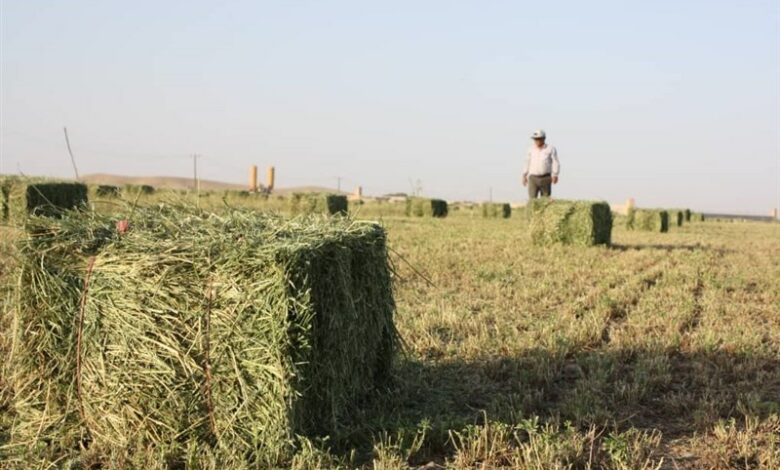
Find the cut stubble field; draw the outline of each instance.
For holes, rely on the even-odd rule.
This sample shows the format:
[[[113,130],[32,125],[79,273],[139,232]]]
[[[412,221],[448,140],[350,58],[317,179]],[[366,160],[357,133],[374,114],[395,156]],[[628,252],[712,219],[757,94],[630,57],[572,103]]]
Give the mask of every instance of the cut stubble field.
[[[335,435],[301,450],[290,465],[297,468],[335,467],[402,468],[412,467],[499,468],[778,468],[780,459],[780,224],[704,222],[686,225],[665,234],[629,232],[616,222],[610,247],[532,246],[521,210],[508,219],[486,219],[455,214],[446,219],[388,218],[382,221],[389,235],[390,257],[395,271],[396,323],[405,347],[395,363],[391,385],[378,399],[356,410],[357,419]],[[11,390],[2,389],[0,445],[12,419]],[[2,273],[8,286],[10,230],[3,229]]]
[[[397,370],[397,393],[380,415],[404,431],[428,426],[427,438],[413,463],[446,458],[457,467],[508,466],[547,468],[597,464],[620,468],[651,468],[660,464],[672,468],[778,467],[780,459],[780,224],[695,223],[665,234],[629,232],[615,226],[612,248],[532,247],[520,216],[507,221],[458,219],[413,221],[394,220],[387,223],[399,276],[397,284],[397,324],[408,350]]]

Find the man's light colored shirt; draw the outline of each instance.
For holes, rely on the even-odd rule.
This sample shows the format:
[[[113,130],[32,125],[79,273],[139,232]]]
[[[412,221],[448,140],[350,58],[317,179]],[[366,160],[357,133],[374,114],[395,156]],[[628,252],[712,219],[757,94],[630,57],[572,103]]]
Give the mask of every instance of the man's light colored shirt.
[[[554,176],[558,176],[560,168],[556,147],[546,144],[542,148],[538,148],[535,144],[528,149],[523,175],[541,175],[550,174]]]

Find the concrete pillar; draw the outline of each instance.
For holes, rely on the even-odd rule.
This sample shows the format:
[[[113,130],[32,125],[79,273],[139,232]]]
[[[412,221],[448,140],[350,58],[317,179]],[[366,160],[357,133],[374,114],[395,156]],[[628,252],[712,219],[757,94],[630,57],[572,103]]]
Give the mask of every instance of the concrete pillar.
[[[252,192],[256,192],[257,190],[257,166],[255,165],[251,165],[249,171],[249,191]]]
[[[625,209],[625,214],[627,215],[631,209],[633,209],[635,206],[635,202],[634,198],[628,198],[626,202]]]
[[[266,187],[268,191],[272,191],[274,189],[275,179],[275,169],[273,166],[269,166],[267,170]]]

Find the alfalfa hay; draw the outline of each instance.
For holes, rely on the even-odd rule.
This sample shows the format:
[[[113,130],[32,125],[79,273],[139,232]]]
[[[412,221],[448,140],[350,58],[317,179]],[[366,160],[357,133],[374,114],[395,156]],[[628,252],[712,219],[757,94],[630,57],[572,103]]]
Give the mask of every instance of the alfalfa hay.
[[[509,218],[511,215],[511,208],[510,204],[506,203],[482,203],[481,208],[482,216],[488,218]]]
[[[669,231],[669,215],[666,210],[636,209],[632,209],[627,213],[626,228],[630,230],[638,230],[664,233]]]
[[[529,224],[532,242],[537,245],[559,244],[588,246],[611,243],[612,215],[608,203],[603,202],[552,200],[548,198],[533,199],[528,206],[530,220]]]
[[[289,208],[291,213],[295,215],[300,214],[309,214],[346,215],[348,210],[348,201],[346,196],[342,195],[326,193],[293,193],[290,197]]]
[[[12,177],[4,177],[0,183],[0,194],[2,194],[2,215],[3,221],[15,224],[22,224],[28,215],[59,216],[65,211],[84,207],[88,201],[87,186],[80,183],[58,182],[47,181],[37,178]]]
[[[676,227],[681,227],[685,220],[685,214],[684,210],[676,209],[666,211],[669,213],[669,225]]]
[[[99,197],[120,197],[120,187],[113,185],[98,185],[95,189],[95,195]]]
[[[448,216],[448,205],[446,201],[441,199],[432,199],[416,197],[406,199],[406,216],[427,217],[431,217],[442,218]]]
[[[12,432],[13,441],[22,444],[42,439],[64,448],[83,446],[116,462],[137,464],[135,457],[170,462],[218,462],[223,467],[273,467],[288,458],[296,436],[332,433],[348,420],[356,403],[367,396],[387,377],[396,342],[393,320],[394,305],[383,230],[378,225],[341,219],[310,218],[288,221],[242,211],[225,216],[160,209],[136,209],[129,232],[120,236],[114,228],[115,219],[93,214],[61,219],[31,218],[32,232],[22,249],[23,264],[14,333],[13,380],[18,396],[19,420]]]

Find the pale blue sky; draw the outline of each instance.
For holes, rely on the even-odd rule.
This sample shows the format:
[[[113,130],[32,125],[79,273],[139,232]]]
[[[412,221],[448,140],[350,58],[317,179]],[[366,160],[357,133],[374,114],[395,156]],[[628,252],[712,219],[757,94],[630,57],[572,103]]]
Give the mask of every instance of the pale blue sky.
[[[562,159],[561,183],[553,190],[558,197],[620,201],[632,195],[640,206],[687,206],[699,210],[764,214],[780,204],[780,1],[763,1],[363,1],[71,1],[2,0],[2,121],[0,125],[2,172],[71,176],[61,128],[67,124],[81,173],[190,176],[192,153],[200,153],[203,178],[245,183],[248,164],[276,165],[279,186],[311,184],[333,186],[340,175],[347,190],[360,183],[368,194],[410,190],[410,180],[421,180],[424,194],[452,199],[486,199],[492,186],[495,200],[525,200],[518,178],[531,131],[544,127]]]

